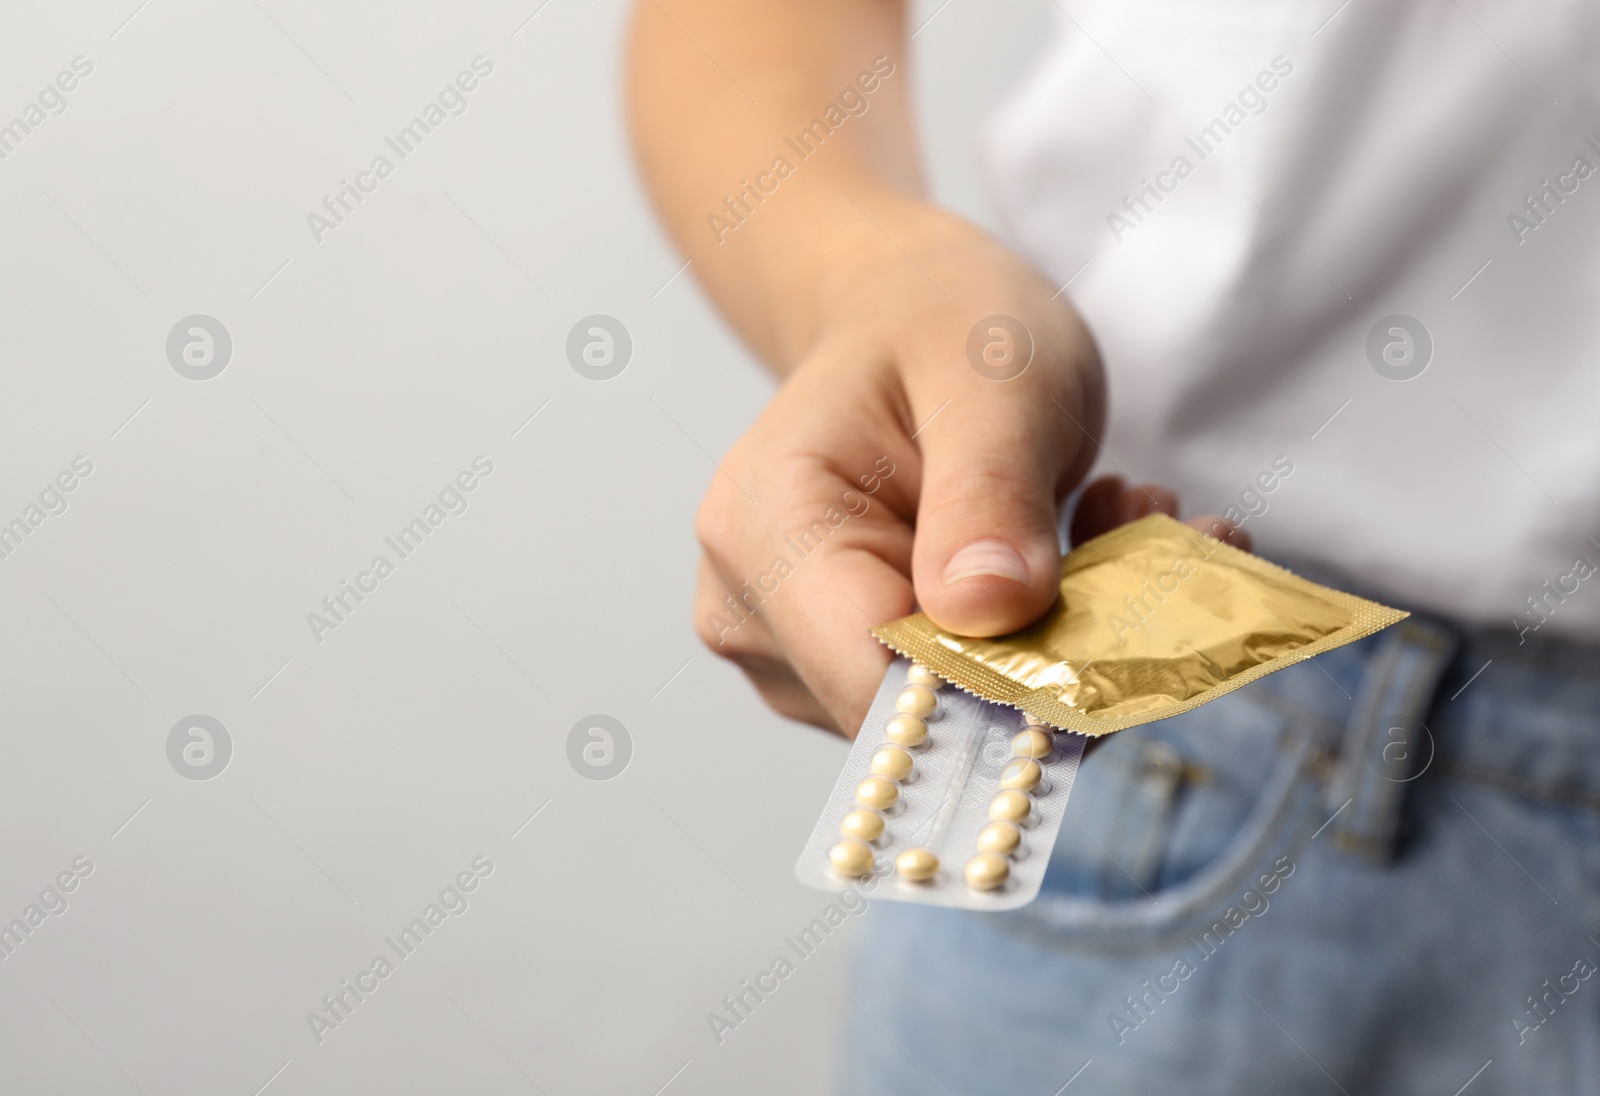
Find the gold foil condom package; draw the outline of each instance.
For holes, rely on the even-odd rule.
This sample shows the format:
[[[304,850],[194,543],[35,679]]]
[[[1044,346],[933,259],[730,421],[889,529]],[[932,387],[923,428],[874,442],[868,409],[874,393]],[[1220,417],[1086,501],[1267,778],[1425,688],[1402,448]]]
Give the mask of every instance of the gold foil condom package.
[[[874,634],[890,647],[983,699],[1015,707],[1053,726],[1093,737],[1186,712],[1271,672],[1361,638],[1403,619],[1408,614],[1312,582],[1159,513],[1121,527],[1074,549],[1061,563],[1060,599],[1042,619],[1026,629],[997,638],[973,638],[943,632],[920,613],[875,629]]]
[[[893,660],[796,869],[802,882],[830,891],[852,886],[874,896],[903,901],[997,911],[1024,906],[1038,894],[1087,739],[1186,712],[1263,675],[1378,631],[1407,614],[1319,585],[1156,514],[1077,547],[1061,563],[1060,599],[1039,622],[1014,634],[985,640],[942,632],[920,613],[874,631],[901,656]]]

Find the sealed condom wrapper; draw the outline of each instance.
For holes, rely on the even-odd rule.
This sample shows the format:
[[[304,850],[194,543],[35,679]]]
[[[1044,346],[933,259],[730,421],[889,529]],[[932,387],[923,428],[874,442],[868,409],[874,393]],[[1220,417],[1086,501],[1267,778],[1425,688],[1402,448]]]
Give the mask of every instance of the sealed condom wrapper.
[[[1047,615],[1026,629],[998,638],[970,638],[943,632],[919,613],[874,630],[880,640],[944,678],[989,700],[1017,707],[1056,727],[1093,737],[1186,712],[1267,674],[1364,637],[1410,615],[1315,583],[1161,514],[1153,514],[1083,544],[1062,559],[1059,598]]]
[[[849,880],[893,873],[884,898],[1001,911],[1025,905],[1037,895],[1088,736],[1098,736],[1186,712],[1269,673],[1372,634],[1408,614],[1316,584],[1157,513],[1075,548],[1061,563],[1060,598],[1041,621],[1001,638],[974,638],[942,631],[918,613],[874,630],[900,656],[892,662],[829,800],[795,870],[802,882],[830,890]]]

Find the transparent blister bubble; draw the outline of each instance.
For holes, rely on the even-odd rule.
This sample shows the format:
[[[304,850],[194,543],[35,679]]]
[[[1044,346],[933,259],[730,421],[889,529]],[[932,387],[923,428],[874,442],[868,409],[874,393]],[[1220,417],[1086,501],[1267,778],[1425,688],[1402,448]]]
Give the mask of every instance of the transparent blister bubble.
[[[992,823],[991,806],[1002,792],[1008,765],[1019,760],[1017,736],[1029,726],[1021,710],[983,700],[948,683],[932,688],[936,706],[926,718],[926,742],[901,748],[913,759],[911,777],[894,781],[899,791],[892,806],[881,807],[884,789],[869,778],[893,779],[881,757],[876,771],[872,762],[886,747],[918,737],[905,734],[905,720],[890,726],[897,716],[925,712],[928,698],[914,691],[906,695],[913,663],[897,657],[889,668],[826,805],[796,867],[796,877],[810,886],[833,892],[853,879],[840,871],[876,874],[886,880],[877,898],[998,912],[1023,906],[1037,896],[1086,741],[1081,735],[1044,729],[1055,738],[1050,754],[1038,759],[1038,784],[1024,791],[1033,774],[1023,766],[1003,805],[1026,805],[1020,841],[1012,850],[1003,822],[980,843],[980,836]],[[876,838],[862,843],[862,811],[876,812],[884,824]],[[974,876],[984,883],[1001,874],[1005,881],[992,889],[979,889],[968,883],[968,867],[975,857]],[[1024,762],[1036,750],[1023,749]]]

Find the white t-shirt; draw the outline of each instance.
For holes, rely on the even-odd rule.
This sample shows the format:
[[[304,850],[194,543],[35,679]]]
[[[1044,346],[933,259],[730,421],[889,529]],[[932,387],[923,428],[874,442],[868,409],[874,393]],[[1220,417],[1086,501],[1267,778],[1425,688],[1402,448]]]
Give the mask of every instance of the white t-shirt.
[[[1012,242],[1066,289],[1099,341],[1110,377],[1111,421],[1104,448],[1131,475],[1175,488],[1189,513],[1234,511],[1264,552],[1329,563],[1404,601],[1475,623],[1600,638],[1600,284],[1600,66],[1592,55],[1600,9],[1581,0],[1543,2],[1328,0],[1121,0],[1073,7],[1047,57],[996,119],[986,158]]]

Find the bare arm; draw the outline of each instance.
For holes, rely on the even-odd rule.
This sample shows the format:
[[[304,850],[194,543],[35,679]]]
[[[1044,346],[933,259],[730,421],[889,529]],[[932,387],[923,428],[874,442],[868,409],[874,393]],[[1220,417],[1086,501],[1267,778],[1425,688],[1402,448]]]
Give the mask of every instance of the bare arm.
[[[628,103],[638,157],[663,219],[718,305],[773,368],[785,373],[797,363],[835,313],[850,308],[848,283],[855,264],[885,262],[894,248],[862,209],[892,234],[916,232],[907,222],[930,219],[922,203],[908,103],[909,81],[903,46],[904,3],[888,0],[643,0],[637,7],[630,45]]]

